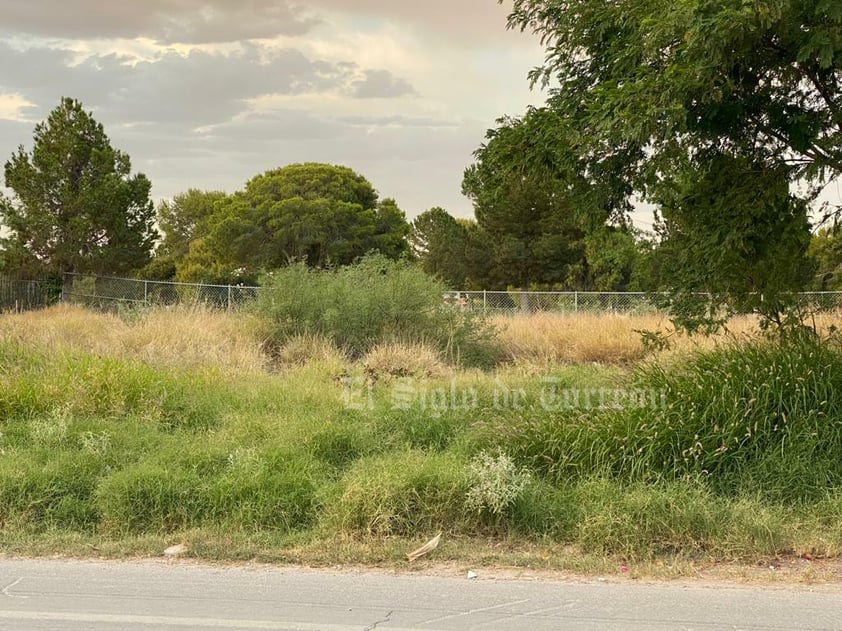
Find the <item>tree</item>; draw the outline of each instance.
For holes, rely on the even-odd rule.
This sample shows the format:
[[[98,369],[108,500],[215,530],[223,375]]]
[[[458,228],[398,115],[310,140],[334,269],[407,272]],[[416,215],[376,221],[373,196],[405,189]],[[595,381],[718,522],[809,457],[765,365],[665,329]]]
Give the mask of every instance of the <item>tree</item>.
[[[146,264],[157,236],[154,226],[154,209],[149,197],[151,183],[142,173],[132,176],[129,156],[113,148],[103,128],[75,99],[63,98],[59,106],[50,113],[48,119],[35,127],[33,151],[28,154],[22,145],[5,165],[5,184],[16,193],[13,199],[0,199],[0,218],[11,233],[6,240],[6,249],[54,273],[63,274],[69,272],[108,274],[128,273]]]
[[[551,85],[549,107],[574,130],[574,155],[584,163],[583,173],[593,182],[605,176],[631,184],[626,192],[654,202],[671,195],[693,171],[715,181],[725,176],[720,167],[730,160],[753,180],[771,183],[779,198],[773,203],[767,198],[757,205],[744,197],[745,188],[732,180],[728,184],[740,187],[741,203],[728,206],[731,227],[758,221],[768,229],[756,231],[750,239],[769,241],[755,250],[758,255],[787,256],[793,270],[803,265],[802,232],[810,204],[823,187],[842,171],[842,4],[826,0],[773,0],[762,2],[713,2],[709,0],[628,0],[620,3],[600,0],[515,0],[509,27],[534,30],[548,48],[545,63],[531,73],[531,81]],[[685,280],[713,275],[731,278],[727,286],[734,300],[757,288],[782,295],[791,289],[773,276],[744,275],[744,283],[734,283],[745,256],[706,257],[706,250],[672,248],[672,253],[686,255],[685,265],[700,264]],[[697,233],[685,248],[731,248],[743,242],[743,235],[727,240],[719,226],[685,217]],[[666,232],[673,232],[682,214],[697,212],[700,206],[684,195],[686,203],[671,206]],[[724,210],[733,189],[708,189],[709,208]],[[793,211],[802,214],[785,228],[777,221]],[[784,186],[802,191],[795,200],[780,193]],[[769,260],[759,262],[759,267],[777,264]],[[756,284],[765,279],[772,283],[765,288]],[[830,214],[841,212],[837,207],[824,209]],[[798,282],[798,275],[786,275],[790,282]]]
[[[186,255],[193,240],[206,236],[209,230],[208,222],[216,209],[216,205],[227,198],[227,194],[220,191],[204,191],[196,189],[190,189],[184,193],[178,194],[170,201],[162,201],[157,208],[157,217],[158,225],[163,234],[163,239],[157,250],[156,254],[180,259]]]
[[[161,201],[156,210],[157,224],[163,234],[163,238],[156,248],[153,259],[135,274],[140,278],[159,281],[171,281],[177,278],[186,282],[193,282],[198,275],[196,282],[215,282],[222,274],[217,268],[205,276],[199,271],[212,257],[206,252],[197,257],[196,252],[203,249],[199,246],[193,247],[195,243],[200,242],[207,236],[210,229],[209,222],[218,204],[227,198],[227,194],[220,191],[204,191],[196,189],[191,189],[175,196],[170,200]],[[192,259],[188,264],[184,261],[189,255]]]
[[[771,321],[780,321],[780,314],[787,312],[793,290],[802,290],[814,275],[813,267],[804,255],[810,241],[810,231],[805,202],[791,193],[786,175],[761,163],[751,162],[741,157],[719,154],[714,156],[702,155],[679,172],[669,186],[662,186],[658,197],[663,218],[660,224],[661,242],[654,255],[661,260],[662,287],[670,292],[677,323],[691,330],[725,321],[730,312],[759,313]]]
[[[424,271],[441,279],[452,289],[464,289],[467,285],[468,271],[466,255],[468,228],[439,207],[434,207],[415,218],[410,235],[410,246]]]
[[[814,262],[817,271],[811,288],[820,291],[837,291],[842,290],[842,241],[839,237],[839,225],[821,228],[812,238],[808,250],[808,257]]]
[[[585,236],[591,232],[603,229],[613,218],[622,216],[622,196],[616,196],[616,183],[611,181],[591,182],[582,174],[578,158],[571,153],[570,130],[563,118],[548,108],[532,108],[521,118],[508,117],[498,120],[499,126],[486,134],[487,142],[475,152],[475,163],[464,172],[463,191],[473,202],[478,225],[487,236],[493,263],[492,276],[496,278],[495,286],[559,288],[581,287],[586,282],[587,270]]]
[[[409,229],[404,214],[391,199],[378,200],[377,193],[368,181],[347,167],[308,163],[291,165],[259,175],[246,184],[245,190],[219,203],[209,222],[210,230],[203,244],[224,266],[253,270],[272,270],[299,259],[314,267],[348,264],[373,249],[391,258],[397,258],[409,251],[406,239]]]

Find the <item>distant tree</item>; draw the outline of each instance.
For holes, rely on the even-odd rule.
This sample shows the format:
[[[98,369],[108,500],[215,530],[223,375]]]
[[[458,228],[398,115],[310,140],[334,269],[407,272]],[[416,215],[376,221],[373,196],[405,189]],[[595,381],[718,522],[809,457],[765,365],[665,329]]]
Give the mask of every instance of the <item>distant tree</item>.
[[[441,207],[434,207],[415,218],[410,235],[410,244],[412,251],[425,272],[441,279],[452,289],[462,289],[466,287],[469,273],[467,261],[468,227],[450,215]]]
[[[271,171],[250,180],[243,191],[219,203],[210,221],[210,231],[203,245],[223,266],[249,270],[271,270],[285,265],[294,260],[303,261],[312,266],[345,265],[373,250],[395,259],[408,251],[406,239],[410,229],[404,215],[391,198],[378,201],[378,194],[367,180],[347,167],[308,163],[292,165]]]
[[[807,252],[808,256],[815,264],[816,274],[810,288],[820,291],[837,291],[842,290],[842,239],[839,232],[839,225],[831,227],[824,227],[813,235]]]
[[[184,261],[191,249],[191,244],[207,237],[210,228],[209,223],[218,203],[228,198],[226,193],[218,191],[205,191],[197,189],[190,189],[175,196],[170,200],[161,201],[156,209],[157,222],[163,237],[155,250],[153,259],[147,265],[137,272],[137,276],[150,280],[171,281],[177,277],[179,268],[185,265]],[[190,265],[195,267],[196,260]],[[219,275],[214,273],[215,278]]]
[[[5,250],[14,253],[12,258],[23,258],[57,274],[69,272],[108,274],[122,274],[134,271],[147,263],[157,235],[154,226],[154,209],[149,197],[151,183],[142,173],[132,176],[129,156],[111,147],[102,126],[75,100],[65,97],[45,121],[35,126],[33,151],[29,154],[22,145],[5,165],[5,185],[15,193],[13,199],[0,199],[0,220],[12,233],[5,240]]]
[[[630,290],[636,268],[642,255],[640,246],[633,230],[624,226],[620,227],[607,226],[603,229],[591,232],[585,236],[585,267],[582,280],[579,286],[585,289],[609,292]]]
[[[586,237],[590,232],[603,230],[614,217],[621,217],[623,208],[615,204],[623,196],[616,193],[617,182],[607,179],[599,184],[590,182],[578,168],[576,157],[571,153],[569,133],[565,121],[549,108],[531,108],[522,118],[500,118],[498,127],[486,133],[487,142],[475,152],[475,163],[464,172],[463,191],[473,202],[478,226],[487,236],[494,267],[490,274],[497,279],[497,285],[518,287],[569,288],[580,286],[586,266]]]
[[[177,195],[171,201],[162,201],[157,208],[157,221],[163,237],[156,254],[180,259],[186,255],[193,240],[206,236],[209,230],[209,221],[215,210],[216,205],[227,198],[227,194],[219,191],[204,191],[196,189],[191,189]]]

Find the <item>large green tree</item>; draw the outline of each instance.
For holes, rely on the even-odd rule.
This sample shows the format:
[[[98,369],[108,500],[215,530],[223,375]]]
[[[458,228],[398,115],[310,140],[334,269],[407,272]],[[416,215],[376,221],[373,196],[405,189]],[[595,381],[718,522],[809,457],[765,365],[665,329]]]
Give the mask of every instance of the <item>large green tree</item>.
[[[547,49],[546,63],[532,72],[531,79],[550,88],[549,106],[575,131],[573,154],[585,164],[583,171],[594,183],[603,177],[630,184],[625,194],[636,193],[647,201],[671,200],[661,228],[664,240],[676,240],[672,252],[684,254],[681,272],[669,282],[674,285],[707,275],[705,287],[738,300],[747,293],[761,289],[783,294],[801,281],[799,275],[787,275],[788,283],[772,275],[738,274],[747,254],[711,257],[711,250],[734,249],[766,239],[764,246],[748,246],[756,256],[790,256],[791,269],[801,268],[804,256],[804,225],[811,202],[825,185],[842,172],[842,4],[834,0],[627,0],[619,3],[596,0],[515,0],[509,26],[537,32]],[[728,163],[749,181],[772,187],[776,200],[761,192],[756,200],[747,194],[746,185],[721,170]],[[704,181],[705,195],[694,197],[685,184],[695,177]],[[696,219],[729,216],[729,236],[723,234],[722,226]],[[696,233],[690,241],[680,226],[692,224]],[[767,258],[758,265],[773,268],[776,261]],[[709,185],[713,181],[728,184],[717,190]],[[796,199],[784,191],[800,190]],[[828,208],[828,214],[839,213],[839,207]]]
[[[0,220],[11,233],[5,240],[5,249],[13,254],[10,259],[34,265],[55,273],[76,272],[106,274],[122,274],[132,272],[147,263],[157,235],[154,226],[154,208],[149,198],[151,183],[143,174],[132,175],[129,156],[113,148],[101,125],[76,100],[64,98],[46,120],[35,127],[33,149],[28,153],[22,145],[5,165],[5,185],[15,193],[11,199],[0,199]]]
[[[346,167],[311,163],[290,165],[257,176],[247,183],[245,190],[218,204],[209,222],[210,230],[203,247],[223,264],[237,269],[272,270],[297,259],[315,267],[347,264],[370,251],[378,251],[388,257],[397,258],[408,252],[407,238],[409,226],[403,213],[392,199],[378,200],[377,192],[365,178]]]
[[[464,172],[463,191],[473,202],[478,226],[488,236],[489,256],[493,262],[492,276],[499,287],[583,288],[589,284],[586,256],[586,235],[603,230],[614,218],[622,221],[626,202],[622,194],[625,184],[608,180],[592,181],[585,176],[583,161],[572,152],[574,131],[558,113],[549,108],[531,108],[522,118],[506,117],[498,121],[499,126],[487,132],[487,141],[475,153],[475,163]]]

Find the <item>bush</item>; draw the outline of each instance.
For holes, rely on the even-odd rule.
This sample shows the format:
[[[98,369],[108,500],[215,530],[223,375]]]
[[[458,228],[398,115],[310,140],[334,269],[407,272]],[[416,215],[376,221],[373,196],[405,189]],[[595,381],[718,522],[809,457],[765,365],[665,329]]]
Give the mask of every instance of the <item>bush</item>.
[[[417,451],[405,451],[386,456],[366,458],[358,461],[341,480],[336,498],[329,498],[327,520],[336,531],[380,535],[416,536],[440,530],[459,531],[470,529],[477,518],[465,512],[465,495],[467,488],[463,462],[450,454],[428,454]]]
[[[353,265],[332,270],[316,270],[299,263],[274,272],[264,281],[264,288],[254,306],[259,313],[270,318],[274,325],[270,338],[277,349],[296,335],[324,335],[355,358],[361,357],[378,344],[398,341],[433,345],[450,359],[468,365],[491,365],[500,355],[493,341],[493,332],[482,318],[443,304],[444,286],[428,276],[417,266],[407,261],[393,261],[380,255],[368,255]]]
[[[526,471],[517,467],[512,459],[502,452],[492,455],[487,452],[480,452],[469,465],[468,474],[470,486],[467,493],[467,507],[478,512],[488,511],[495,515],[500,515],[518,500],[531,480],[531,475]]]

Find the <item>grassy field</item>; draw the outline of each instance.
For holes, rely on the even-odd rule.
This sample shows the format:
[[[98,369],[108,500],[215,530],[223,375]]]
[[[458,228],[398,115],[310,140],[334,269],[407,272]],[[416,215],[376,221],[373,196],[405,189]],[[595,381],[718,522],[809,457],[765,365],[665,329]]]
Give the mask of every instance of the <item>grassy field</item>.
[[[671,351],[647,354],[636,331],[660,325],[653,317],[539,315],[494,321],[501,363],[493,370],[461,368],[433,345],[383,340],[360,355],[341,351],[321,334],[291,333],[282,344],[266,344],[272,324],[255,314],[156,310],[117,317],[59,306],[45,311],[0,317],[0,549],[11,554],[158,555],[169,543],[187,543],[188,555],[217,560],[253,559],[314,564],[357,563],[403,566],[406,552],[442,531],[441,548],[419,563],[493,564],[603,572],[628,563],[636,573],[686,574],[714,561],[753,563],[783,555],[838,556],[842,547],[842,353],[836,341],[795,340],[782,345],[758,340],[751,321],[735,323],[731,337],[701,341],[676,337]]]

